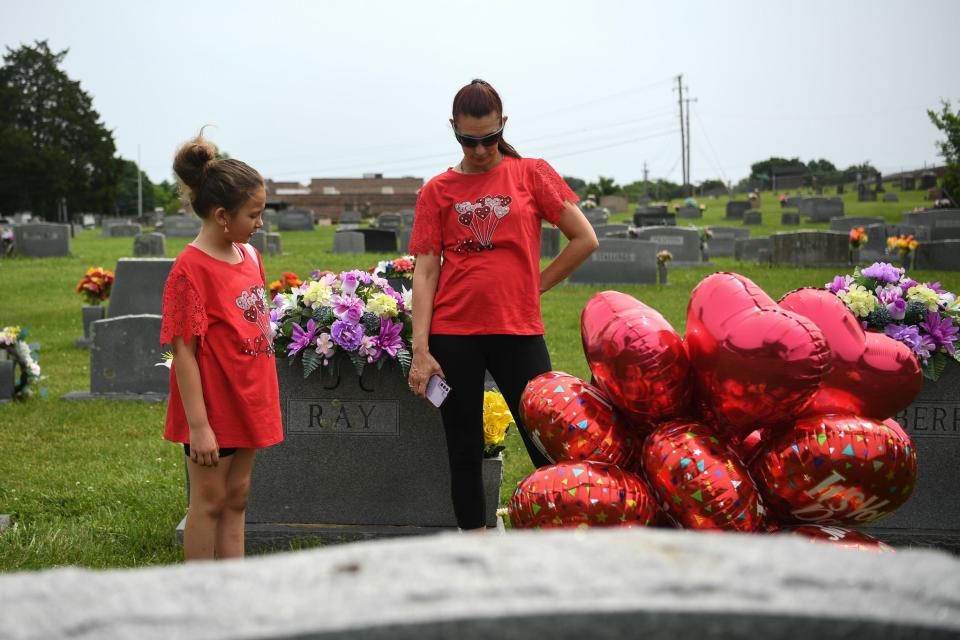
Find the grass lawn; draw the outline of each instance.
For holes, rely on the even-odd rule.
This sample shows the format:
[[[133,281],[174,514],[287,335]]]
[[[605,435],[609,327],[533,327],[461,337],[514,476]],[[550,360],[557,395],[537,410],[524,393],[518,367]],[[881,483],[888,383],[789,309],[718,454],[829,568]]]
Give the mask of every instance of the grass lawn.
[[[172,532],[185,511],[182,451],[161,439],[165,406],[105,402],[67,403],[58,398],[68,391],[89,389],[89,352],[74,348],[73,339],[82,333],[79,310],[83,301],[72,289],[89,266],[114,267],[118,258],[131,254],[132,238],[102,238],[97,231],[84,231],[75,238],[72,257],[44,259],[0,259],[0,326],[18,324],[30,327],[30,339],[41,344],[40,360],[48,394],[25,402],[0,405],[0,514],[12,514],[16,525],[0,535],[0,571],[48,568],[53,566],[126,567],[178,562],[181,556]],[[711,267],[670,270],[670,284],[617,287],[658,309],[682,333],[689,293],[702,277],[716,270],[733,270],[750,277],[774,297],[801,286],[821,286],[835,275],[835,269],[792,269],[763,267],[720,258]],[[560,286],[543,297],[543,313],[553,368],[586,378],[588,371],[580,346],[579,313],[590,296],[606,287]],[[338,270],[369,267],[388,255],[338,256],[331,253],[333,228],[319,228],[313,232],[283,232],[285,255],[264,257],[269,279],[288,269],[304,275],[315,268]],[[896,222],[902,212],[923,205],[919,192],[901,193],[901,203],[852,203],[856,195],[847,194],[847,215],[877,215]],[[501,503],[532,468],[515,429],[510,430]],[[772,194],[763,193],[765,224],[752,230],[754,236],[779,230],[779,205]],[[917,280],[940,280],[950,290],[960,290],[960,273],[915,272]],[[726,198],[704,201],[709,206],[702,224],[722,225]],[[170,239],[167,254],[175,257],[188,240]]]

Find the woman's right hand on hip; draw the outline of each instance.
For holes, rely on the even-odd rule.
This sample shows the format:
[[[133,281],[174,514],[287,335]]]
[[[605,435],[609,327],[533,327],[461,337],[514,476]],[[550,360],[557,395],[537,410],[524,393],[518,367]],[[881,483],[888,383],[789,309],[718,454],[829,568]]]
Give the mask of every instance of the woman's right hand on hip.
[[[445,379],[444,374],[439,364],[433,356],[426,350],[414,351],[413,359],[408,378],[408,384],[412,393],[417,396],[426,399],[426,390],[427,384],[431,376],[435,374]]]

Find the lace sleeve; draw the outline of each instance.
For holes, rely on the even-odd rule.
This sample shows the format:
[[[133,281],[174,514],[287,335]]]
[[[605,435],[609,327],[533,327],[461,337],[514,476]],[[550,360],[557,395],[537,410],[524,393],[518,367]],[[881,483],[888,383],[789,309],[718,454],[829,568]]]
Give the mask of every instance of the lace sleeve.
[[[439,207],[430,196],[428,192],[429,184],[421,190],[417,198],[414,221],[409,248],[409,253],[415,256],[432,252],[436,256],[440,257],[442,248],[442,231]]]
[[[182,273],[172,275],[165,285],[162,304],[162,319],[160,341],[162,345],[171,344],[174,336],[179,336],[186,338],[197,336],[201,344],[207,330],[208,318],[200,294],[187,276]]]
[[[579,197],[544,159],[539,159],[536,163],[534,175],[534,187],[533,192],[541,217],[555,225],[558,221],[565,202],[578,203]]]

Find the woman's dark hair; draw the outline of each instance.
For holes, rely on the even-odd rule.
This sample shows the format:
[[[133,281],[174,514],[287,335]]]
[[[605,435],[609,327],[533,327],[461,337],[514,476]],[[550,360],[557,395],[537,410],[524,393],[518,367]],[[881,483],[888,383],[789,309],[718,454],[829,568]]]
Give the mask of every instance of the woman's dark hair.
[[[479,79],[474,79],[467,85],[461,88],[454,97],[452,109],[452,116],[455,123],[458,115],[464,115],[476,118],[481,118],[495,112],[502,118],[503,112],[502,101],[495,89],[486,81]],[[516,158],[521,157],[514,147],[508,143],[501,137],[498,146],[499,151],[504,155]]]
[[[174,159],[173,168],[180,184],[181,193],[187,197],[195,213],[201,218],[206,218],[213,209],[223,206],[232,216],[256,190],[264,185],[263,177],[254,169],[242,161],[228,158],[219,158],[217,148],[210,142],[203,138],[203,130],[196,137],[183,144],[177,151]]]

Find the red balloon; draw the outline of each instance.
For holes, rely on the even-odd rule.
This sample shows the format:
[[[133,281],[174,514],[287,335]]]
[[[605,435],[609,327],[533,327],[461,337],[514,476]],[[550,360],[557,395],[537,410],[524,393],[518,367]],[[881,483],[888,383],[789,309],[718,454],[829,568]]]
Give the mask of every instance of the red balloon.
[[[567,462],[540,468],[520,482],[508,505],[509,517],[514,528],[562,528],[604,526],[631,527],[653,525],[659,511],[652,493],[641,478],[616,466],[597,462]]]
[[[524,427],[542,452],[553,462],[565,460],[590,460],[630,467],[635,463],[641,442],[624,419],[597,388],[572,375],[561,372],[547,372],[530,381],[522,393],[519,409]]]
[[[604,291],[593,296],[584,308],[581,317],[581,334],[585,355],[597,384],[633,424],[647,431],[661,421],[687,414],[690,405],[689,360],[683,340],[669,323],[656,311],[629,295],[615,291]]]
[[[813,321],[825,335],[833,357],[833,367],[806,410],[810,415],[836,413],[852,414],[882,420],[896,414],[911,404],[919,393],[922,383],[920,365],[908,346],[883,334],[871,332],[865,333],[860,323],[839,298],[827,290],[806,288],[787,293],[779,302],[781,307],[802,315]]]
[[[769,436],[766,429],[759,429],[750,433],[738,443],[732,445],[733,450],[737,453],[739,458],[748,466],[759,452],[763,443]]]
[[[703,424],[687,420],[677,420],[662,424],[648,436],[643,448],[642,465],[646,477],[659,498],[661,506],[667,516],[682,527],[700,529],[718,529],[750,532],[764,529],[764,510],[756,486],[738,456],[720,440],[715,430]]]
[[[798,314],[782,309],[749,279],[734,273],[719,273],[706,277],[692,292],[687,315],[687,342],[698,398],[706,415],[727,434],[739,438],[762,426],[774,427],[790,422],[808,406],[830,368],[831,355],[823,334],[813,322]]]
[[[888,545],[865,533],[840,527],[816,525],[802,525],[783,529],[783,533],[798,535],[808,538],[811,543],[826,543],[845,548],[882,553],[893,553],[894,549]]]
[[[793,429],[775,436],[763,449],[751,467],[751,472],[759,487],[770,512],[780,523],[809,523],[854,526],[872,523],[894,511],[909,498],[916,480],[916,453],[908,436],[902,431],[871,419],[845,415],[803,417],[797,421]]]

